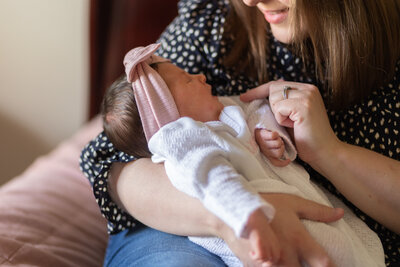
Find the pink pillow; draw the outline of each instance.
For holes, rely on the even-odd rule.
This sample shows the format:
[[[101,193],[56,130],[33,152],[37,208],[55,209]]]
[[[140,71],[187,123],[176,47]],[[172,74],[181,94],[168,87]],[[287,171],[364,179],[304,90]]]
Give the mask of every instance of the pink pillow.
[[[79,169],[79,158],[80,152],[84,145],[101,131],[101,124],[100,119],[96,118],[85,126],[72,137],[61,144],[49,154],[39,158],[21,175],[0,188],[0,265],[49,266],[101,266],[107,242],[106,221],[101,215],[87,180]]]

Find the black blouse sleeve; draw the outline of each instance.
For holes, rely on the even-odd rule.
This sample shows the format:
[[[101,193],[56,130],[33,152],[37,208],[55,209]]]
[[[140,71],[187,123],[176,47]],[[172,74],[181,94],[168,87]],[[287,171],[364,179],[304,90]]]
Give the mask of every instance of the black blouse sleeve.
[[[120,151],[116,150],[103,131],[95,139],[88,143],[82,151],[80,159],[80,167],[82,171],[89,180],[92,186],[94,195],[102,214],[107,220],[108,233],[113,234],[130,227],[133,227],[136,223],[135,219],[116,205],[116,203],[112,200],[108,190],[108,176],[112,163],[117,162],[129,162],[135,160],[135,158]]]

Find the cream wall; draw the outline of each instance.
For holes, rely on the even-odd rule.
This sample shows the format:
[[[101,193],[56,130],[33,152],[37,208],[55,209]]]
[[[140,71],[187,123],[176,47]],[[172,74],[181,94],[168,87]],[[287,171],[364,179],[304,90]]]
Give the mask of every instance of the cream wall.
[[[39,155],[47,152],[62,140],[69,136],[79,128],[85,121],[87,112],[88,72],[88,19],[89,0],[0,0],[0,149],[0,182],[20,173]]]

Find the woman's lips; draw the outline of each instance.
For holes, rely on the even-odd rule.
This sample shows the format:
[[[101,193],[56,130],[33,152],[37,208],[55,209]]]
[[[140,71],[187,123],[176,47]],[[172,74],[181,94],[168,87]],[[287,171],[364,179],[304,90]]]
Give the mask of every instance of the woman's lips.
[[[262,11],[266,20],[270,23],[273,24],[278,24],[283,22],[287,18],[288,14],[289,8],[284,8],[286,9],[267,11]]]

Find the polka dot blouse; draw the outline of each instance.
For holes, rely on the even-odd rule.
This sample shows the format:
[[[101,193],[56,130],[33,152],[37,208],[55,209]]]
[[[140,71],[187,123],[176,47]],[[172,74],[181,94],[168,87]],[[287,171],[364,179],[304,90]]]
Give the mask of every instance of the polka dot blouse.
[[[237,95],[257,86],[257,82],[246,76],[235,74],[222,65],[222,56],[229,48],[230,40],[224,39],[222,26],[228,11],[227,3],[223,0],[206,1],[202,0],[186,0],[179,3],[179,15],[169,26],[160,38],[161,46],[157,53],[162,56],[170,59],[177,65],[190,73],[204,73],[209,83],[213,85],[213,93],[217,95]],[[391,82],[384,87],[377,89],[366,101],[359,103],[339,112],[327,110],[331,125],[339,139],[346,142],[373,150],[396,160],[400,160],[400,77],[400,60],[396,68],[396,73]],[[129,162],[136,159],[115,149],[103,131],[82,150],[80,165],[82,170],[92,184],[94,195],[103,215],[108,221],[108,230],[111,235],[125,229],[133,227],[139,223],[131,216],[125,212],[112,201],[107,188],[107,180],[112,162]],[[312,66],[305,67],[300,58],[292,54],[285,46],[274,39],[270,37],[270,47],[271,55],[268,67],[270,80],[283,79],[289,81],[308,82],[322,88],[316,78]],[[312,178],[344,201],[353,211],[360,218],[372,229],[378,234],[384,246],[387,266],[400,266],[400,258],[399,254],[400,242],[399,236],[375,221],[351,204],[336,190],[332,184],[307,165],[303,164]]]

